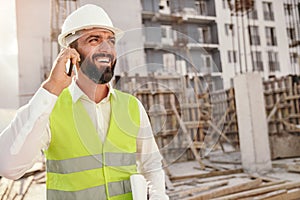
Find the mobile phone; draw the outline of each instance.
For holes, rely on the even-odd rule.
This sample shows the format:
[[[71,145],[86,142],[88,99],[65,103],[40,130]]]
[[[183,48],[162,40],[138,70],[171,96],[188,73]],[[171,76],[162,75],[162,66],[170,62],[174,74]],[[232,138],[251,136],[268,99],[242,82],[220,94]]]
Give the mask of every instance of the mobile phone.
[[[70,62],[67,75],[70,76],[72,75],[73,66],[72,61],[70,58]]]

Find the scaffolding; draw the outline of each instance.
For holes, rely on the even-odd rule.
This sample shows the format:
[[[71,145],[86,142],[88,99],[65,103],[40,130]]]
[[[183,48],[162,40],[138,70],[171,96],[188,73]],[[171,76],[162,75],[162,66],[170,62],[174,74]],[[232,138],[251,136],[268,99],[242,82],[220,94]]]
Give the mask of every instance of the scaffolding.
[[[68,15],[79,7],[79,1],[77,0],[51,0],[50,2],[51,6],[50,21],[50,43],[49,48],[50,46],[49,52],[50,50],[50,57],[48,66],[44,70],[44,78],[45,80],[48,76],[51,69],[51,65],[56,57],[60,50],[60,47],[57,40],[58,36],[59,35],[61,31],[61,27],[64,21]]]

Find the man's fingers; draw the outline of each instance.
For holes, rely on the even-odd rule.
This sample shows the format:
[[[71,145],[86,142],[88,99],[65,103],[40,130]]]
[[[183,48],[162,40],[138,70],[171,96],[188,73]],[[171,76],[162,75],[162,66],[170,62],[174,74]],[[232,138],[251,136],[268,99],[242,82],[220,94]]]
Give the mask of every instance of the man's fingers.
[[[64,50],[63,48],[59,54],[60,61],[61,60],[65,62],[66,64],[70,58],[73,64],[75,64],[80,61],[80,56],[79,54],[75,49],[71,48],[65,48]]]
[[[80,62],[80,54],[73,48],[69,48],[70,57],[72,60],[72,62],[74,65],[78,62]]]

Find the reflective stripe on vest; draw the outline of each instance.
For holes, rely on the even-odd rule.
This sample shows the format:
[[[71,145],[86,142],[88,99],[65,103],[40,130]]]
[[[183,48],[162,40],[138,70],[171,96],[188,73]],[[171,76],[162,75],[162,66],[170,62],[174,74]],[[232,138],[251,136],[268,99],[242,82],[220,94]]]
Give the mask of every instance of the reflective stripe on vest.
[[[47,200],[70,200],[79,199],[77,200],[83,199],[107,199],[105,191],[105,186],[103,185],[101,186],[99,186],[78,191],[68,191],[54,190],[48,189],[47,192]]]
[[[106,199],[105,186],[103,185],[78,191],[68,191],[52,190],[48,190],[47,193],[47,200],[55,200],[66,199],[70,200],[79,199]],[[128,193],[132,192],[130,183],[129,179],[125,181],[114,182],[108,183],[108,187],[109,193],[111,197],[120,195],[124,194],[124,193],[119,191],[125,191],[125,193]]]
[[[102,144],[97,132],[84,107],[80,101],[73,103],[68,89],[65,89],[59,97],[50,117],[51,141],[49,147],[45,152],[47,160],[47,199],[110,199],[114,200],[121,199],[127,200],[132,199],[130,183],[129,179],[131,175],[137,173],[136,168],[136,137],[140,126],[139,111],[137,100],[133,97],[116,90],[116,97],[111,97],[111,117],[107,135],[104,144]]]
[[[102,161],[102,157],[101,153],[96,155],[79,157],[78,158],[74,158],[63,160],[47,160],[46,163],[48,171],[48,172],[64,174],[78,172],[91,169],[102,168],[103,164]],[[124,166],[135,165],[136,163],[136,155],[133,153],[119,153],[105,152],[105,157],[106,161],[105,162],[107,166]]]

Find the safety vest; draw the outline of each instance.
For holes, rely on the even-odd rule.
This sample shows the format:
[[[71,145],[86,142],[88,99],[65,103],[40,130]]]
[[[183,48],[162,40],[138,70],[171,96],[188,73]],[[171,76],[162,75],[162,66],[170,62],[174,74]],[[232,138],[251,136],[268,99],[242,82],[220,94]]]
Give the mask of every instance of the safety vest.
[[[130,176],[137,173],[136,164],[136,139],[140,126],[140,115],[137,100],[131,95],[115,90],[116,95],[110,97],[111,109],[110,123],[105,141],[102,143],[94,125],[80,100],[73,104],[69,89],[65,89],[59,97],[50,117],[51,142],[49,148],[45,150],[47,173],[47,200],[81,200],[96,199],[103,200],[107,199],[116,200],[126,200],[132,199],[132,195],[130,183]]]

